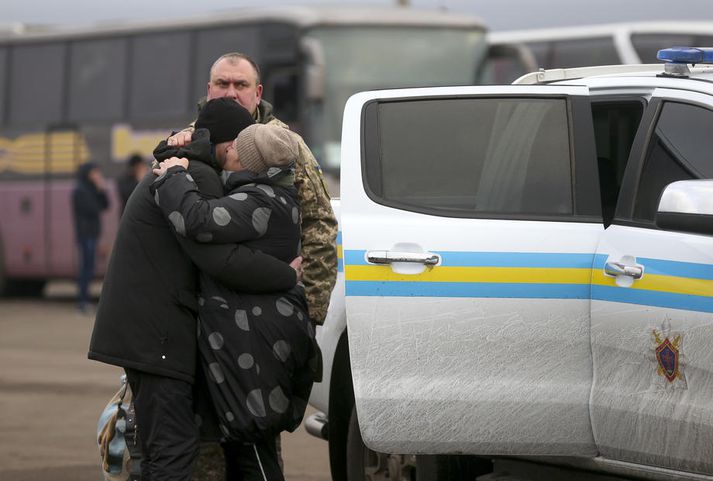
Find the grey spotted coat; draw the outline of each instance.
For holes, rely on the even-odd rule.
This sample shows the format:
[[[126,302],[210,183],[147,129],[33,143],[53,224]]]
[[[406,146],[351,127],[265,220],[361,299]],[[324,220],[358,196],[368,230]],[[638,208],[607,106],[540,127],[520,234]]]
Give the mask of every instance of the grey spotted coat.
[[[205,382],[216,413],[223,439],[253,441],[298,427],[302,420],[313,381],[319,368],[319,352],[314,339],[314,327],[309,315],[303,286],[282,293],[260,295],[237,292],[217,282],[207,275],[201,275],[200,283],[198,348],[200,361],[208,378]],[[219,199],[204,199],[183,168],[174,167],[154,184],[161,209],[179,234],[202,242],[227,243],[237,242],[290,263],[299,253],[300,225],[299,207],[291,169],[274,168],[262,176],[245,171],[231,174],[226,183],[227,196]]]

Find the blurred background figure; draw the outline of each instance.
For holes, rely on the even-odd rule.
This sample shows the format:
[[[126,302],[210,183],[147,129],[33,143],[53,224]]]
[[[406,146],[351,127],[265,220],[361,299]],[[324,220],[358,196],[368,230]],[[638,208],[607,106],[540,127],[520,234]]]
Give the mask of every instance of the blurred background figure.
[[[72,194],[72,206],[74,215],[76,238],[79,249],[78,300],[78,309],[84,313],[88,312],[89,306],[88,289],[94,273],[97,242],[101,229],[100,213],[108,208],[109,202],[106,192],[106,181],[96,164],[89,162],[80,166],[77,173],[77,182]]]
[[[141,155],[135,153],[128,158],[126,162],[126,170],[124,174],[118,178],[117,183],[118,190],[121,202],[120,209],[120,215],[122,215],[129,197],[138,183],[145,175],[148,169],[146,163]]]

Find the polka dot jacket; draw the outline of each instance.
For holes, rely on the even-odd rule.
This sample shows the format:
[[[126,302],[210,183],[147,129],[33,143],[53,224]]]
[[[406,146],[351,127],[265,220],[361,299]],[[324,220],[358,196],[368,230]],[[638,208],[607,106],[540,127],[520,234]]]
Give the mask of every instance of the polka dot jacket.
[[[198,338],[199,359],[206,376],[204,386],[215,415],[210,424],[217,426],[217,437],[230,440],[251,441],[273,436],[283,430],[293,431],[301,423],[314,379],[318,377],[321,365],[320,353],[314,338],[314,328],[309,316],[303,288],[301,284],[289,291],[270,294],[256,294],[231,290],[207,275],[201,273],[199,305]],[[219,199],[203,199],[194,182],[182,168],[174,167],[155,182],[155,199],[177,233],[201,242],[220,243],[241,243],[290,263],[299,251],[300,227],[299,209],[291,169],[274,168],[261,176],[247,171],[233,173],[226,181],[226,196]],[[197,418],[200,425],[207,416],[203,414]]]

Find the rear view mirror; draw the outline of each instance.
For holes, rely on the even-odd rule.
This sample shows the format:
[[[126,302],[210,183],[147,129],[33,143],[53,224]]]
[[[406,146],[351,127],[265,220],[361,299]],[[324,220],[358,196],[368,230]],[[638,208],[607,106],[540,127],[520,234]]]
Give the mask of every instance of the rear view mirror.
[[[663,229],[703,234],[713,234],[713,180],[687,180],[670,183],[664,190],[659,203],[655,221],[657,226]]]

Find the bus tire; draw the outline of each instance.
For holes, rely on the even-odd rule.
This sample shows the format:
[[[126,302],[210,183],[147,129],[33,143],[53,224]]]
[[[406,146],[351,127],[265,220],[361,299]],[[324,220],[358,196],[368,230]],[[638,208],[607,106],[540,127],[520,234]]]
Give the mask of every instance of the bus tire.
[[[15,279],[10,281],[6,280],[5,290],[6,296],[23,297],[27,298],[32,297],[38,297],[42,296],[44,288],[47,282],[43,279]]]
[[[7,285],[8,281],[7,281],[5,261],[4,245],[0,237],[0,296],[5,296],[7,292]]]

